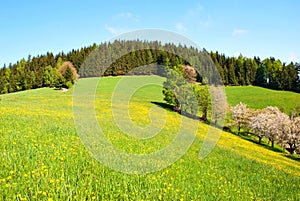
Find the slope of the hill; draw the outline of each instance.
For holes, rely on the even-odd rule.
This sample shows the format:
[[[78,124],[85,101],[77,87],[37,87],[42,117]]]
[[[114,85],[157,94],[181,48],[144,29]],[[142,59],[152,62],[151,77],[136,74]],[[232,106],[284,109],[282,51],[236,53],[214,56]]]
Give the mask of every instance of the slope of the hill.
[[[198,154],[209,126],[200,122],[194,143],[182,158],[167,168],[156,172],[144,175],[135,174],[131,175],[120,173],[108,168],[93,158],[85,148],[76,131],[74,124],[72,110],[72,91],[65,93],[55,89],[43,88],[13,94],[1,95],[0,108],[0,200],[130,200],[295,200],[299,199],[300,167],[299,161],[289,159],[281,153],[269,150],[228,133],[223,132],[221,137],[215,149],[203,160],[198,159]],[[117,94],[115,86],[122,79],[130,79],[137,83],[147,79],[163,79],[155,77],[136,76],[138,77],[107,77],[100,80],[96,93],[95,106],[96,115],[99,123],[107,138],[117,147],[131,153],[152,153],[165,147],[176,137],[181,119],[180,115],[157,106],[163,102],[161,87],[157,85],[145,85],[134,92],[130,98],[129,105],[129,112],[132,122],[142,127],[151,124],[149,117],[150,108],[154,107],[161,115],[165,114],[166,120],[165,124],[158,134],[148,139],[136,139],[121,132],[115,123],[111,108],[112,95],[122,98],[122,92]],[[78,85],[88,85],[95,82],[95,78],[80,79]],[[127,106],[115,102],[121,108]],[[191,125],[183,125],[188,131]]]
[[[291,113],[290,112],[297,107],[300,107],[300,94],[298,93],[287,91],[281,91],[268,89],[260,87],[252,86],[232,86],[230,87],[225,87],[225,91],[227,96],[227,100],[230,105],[236,105],[242,102],[246,104],[251,108],[257,109],[261,109],[270,106],[276,106],[281,109],[287,113]]]

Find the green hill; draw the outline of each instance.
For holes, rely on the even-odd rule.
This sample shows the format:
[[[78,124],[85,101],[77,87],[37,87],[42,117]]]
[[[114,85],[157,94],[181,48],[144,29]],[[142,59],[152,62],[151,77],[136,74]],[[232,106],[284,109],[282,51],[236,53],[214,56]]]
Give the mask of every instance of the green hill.
[[[282,152],[275,152],[226,132],[223,132],[214,150],[203,161],[198,158],[199,150],[203,144],[203,140],[210,127],[205,124],[199,124],[195,140],[184,156],[169,167],[156,172],[142,175],[136,174],[126,174],[112,170],[93,158],[84,146],[75,128],[72,111],[72,91],[64,92],[48,88],[43,88],[0,96],[0,200],[172,200],[299,200],[300,166],[299,161],[288,158]],[[122,133],[115,123],[114,117],[111,109],[111,98],[113,94],[118,100],[123,98],[122,93],[116,93],[116,84],[122,79],[127,79],[138,83],[150,78],[163,82],[163,78],[155,77],[136,76],[138,77],[106,77],[101,79],[96,91],[95,105],[96,117],[105,135],[112,143],[116,147],[130,153],[147,154],[160,150],[170,144],[177,134],[181,120],[181,115],[161,108],[158,103],[163,103],[162,88],[157,85],[146,85],[136,90],[130,98],[128,107],[131,121],[141,127],[152,125],[160,125],[161,122],[152,122],[148,113],[154,109],[160,116],[165,114],[166,120],[165,124],[158,134],[148,139],[137,139]],[[264,107],[263,103],[258,105],[255,100],[266,104],[270,103],[262,100],[271,96],[260,92],[261,88],[245,87],[246,93],[236,87],[228,88],[226,90],[229,103],[234,104],[242,101],[253,107]],[[85,86],[97,82],[97,77],[87,79],[80,79],[77,85]],[[285,103],[286,108],[295,104],[286,102],[297,100],[298,95],[294,94],[287,101],[273,102],[277,104]],[[274,92],[273,98],[279,99],[278,91],[267,91],[270,93]],[[126,105],[116,102],[118,107],[126,109]],[[188,124],[183,127],[188,131],[193,128]],[[251,90],[254,94],[259,90],[260,96],[250,95]],[[293,94],[288,92],[282,92],[288,95]],[[193,124],[195,120],[189,120]],[[247,94],[247,97],[240,94]]]
[[[231,105],[236,105],[242,102],[246,104],[251,108],[257,109],[261,109],[270,106],[276,106],[284,111],[288,113],[293,109],[300,106],[300,94],[298,93],[286,91],[280,91],[268,89],[260,87],[250,86],[233,86],[231,87],[225,87],[225,91],[227,96],[227,102]]]

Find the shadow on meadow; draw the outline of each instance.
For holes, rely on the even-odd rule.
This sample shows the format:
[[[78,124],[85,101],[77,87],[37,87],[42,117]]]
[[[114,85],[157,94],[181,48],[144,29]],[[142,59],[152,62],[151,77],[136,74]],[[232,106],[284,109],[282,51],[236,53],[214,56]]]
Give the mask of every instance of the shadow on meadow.
[[[274,152],[280,153],[284,156],[288,158],[296,161],[300,161],[300,159],[296,154],[292,155],[287,152],[286,150],[275,144],[275,146],[273,147],[271,147],[268,141],[264,140],[260,141],[262,142],[260,144],[256,138],[255,140],[255,136],[252,135],[247,132],[241,132],[239,136],[242,139],[256,144],[266,149],[270,150]],[[237,133],[236,133],[232,131],[231,132],[227,131],[227,132],[232,134],[238,136]]]
[[[176,109],[175,108],[175,107],[166,103],[159,102],[153,101],[151,103],[156,105],[160,107],[169,111],[172,111],[177,113],[183,116],[193,119],[198,120],[202,122],[206,122],[208,121],[204,121],[201,117],[187,113],[181,112],[180,110]]]
[[[281,153],[286,157],[293,160],[298,161],[300,162],[300,158],[298,156],[294,155],[288,154],[285,149],[280,148],[282,147],[275,146],[274,148],[270,146],[268,142],[264,141],[264,140],[260,143],[255,139],[253,135],[249,135],[249,133],[245,132],[241,132],[239,136],[241,139],[246,140],[250,142],[254,143],[265,148],[266,149],[279,153]],[[176,112],[177,113],[184,116],[188,117],[192,119],[198,120],[205,124],[206,124],[209,126],[213,126],[217,128],[221,129],[226,132],[230,133],[237,136],[237,134],[228,127],[226,126],[222,127],[213,125],[210,121],[205,121],[198,116],[193,116],[189,114],[184,114],[173,109],[175,107],[166,103],[153,101],[151,103],[156,105],[168,111]]]
[[[151,101],[151,103],[156,105],[162,108],[167,110],[168,111],[174,111],[173,108],[173,106],[166,103],[159,102],[153,101]]]
[[[284,151],[279,147],[275,147],[277,146],[271,147],[269,144],[269,143],[264,140],[263,139],[261,143],[260,143],[254,138],[256,137],[252,135],[247,132],[241,132],[239,136],[241,138],[248,141],[256,144],[266,148],[266,149],[276,152],[281,153]],[[230,133],[237,135],[236,133],[232,132]]]

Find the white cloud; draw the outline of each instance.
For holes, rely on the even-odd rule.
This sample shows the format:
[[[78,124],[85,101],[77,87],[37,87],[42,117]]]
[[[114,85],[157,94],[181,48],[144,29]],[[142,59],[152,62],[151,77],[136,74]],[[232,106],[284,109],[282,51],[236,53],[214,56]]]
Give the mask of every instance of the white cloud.
[[[297,62],[299,61],[298,55],[294,52],[291,52],[289,55],[289,57],[290,61]]]
[[[110,23],[114,24],[114,26],[111,26],[106,24],[105,26],[105,30],[106,30],[113,35],[117,35],[130,31],[130,25],[137,23],[139,20],[138,16],[130,12],[121,12],[116,14],[111,17]],[[120,27],[125,26],[126,24],[127,28],[125,29]]]
[[[199,2],[196,7],[196,10],[201,11],[203,10],[203,7]]]
[[[212,20],[211,16],[207,12],[203,6],[199,3],[199,4],[194,5],[191,9],[187,10],[182,16],[180,20],[176,25],[176,29],[179,30],[191,30],[197,28],[207,28],[212,26]]]
[[[180,31],[182,31],[186,30],[186,28],[182,22],[179,22],[175,24],[176,29]]]
[[[237,36],[247,34],[249,31],[245,29],[234,29],[232,33],[233,36]]]
[[[134,15],[130,12],[125,12],[127,13],[120,13],[116,15],[119,17],[125,17],[130,18]]]
[[[122,34],[123,33],[127,31],[121,28],[117,28],[106,25],[105,24],[105,29],[109,32],[114,35]]]
[[[207,18],[202,20],[200,20],[199,24],[200,22],[200,26],[201,25],[204,27],[208,27],[212,25],[212,21],[211,16],[207,16]]]
[[[128,12],[121,12],[123,13],[119,13],[114,16],[113,15],[113,20],[118,20],[122,19],[131,20],[138,22],[139,20],[138,16],[133,14],[134,13]]]
[[[240,52],[236,52],[232,55],[237,58],[238,57],[242,54]]]
[[[191,9],[190,9],[187,11],[185,16],[188,17],[192,17],[204,11],[204,8],[203,7],[199,2],[196,6]]]

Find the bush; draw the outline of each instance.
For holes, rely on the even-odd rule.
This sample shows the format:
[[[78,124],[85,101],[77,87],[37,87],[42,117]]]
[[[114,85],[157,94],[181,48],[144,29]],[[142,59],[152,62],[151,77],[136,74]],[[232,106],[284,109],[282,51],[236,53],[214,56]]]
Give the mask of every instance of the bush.
[[[74,84],[70,82],[72,81],[68,81],[65,86],[66,88],[70,89],[73,85]]]

